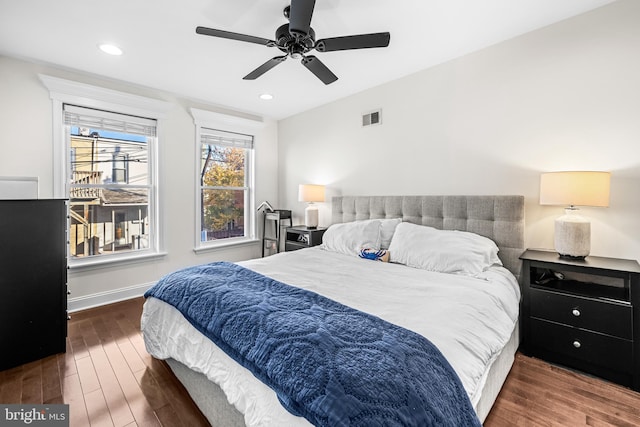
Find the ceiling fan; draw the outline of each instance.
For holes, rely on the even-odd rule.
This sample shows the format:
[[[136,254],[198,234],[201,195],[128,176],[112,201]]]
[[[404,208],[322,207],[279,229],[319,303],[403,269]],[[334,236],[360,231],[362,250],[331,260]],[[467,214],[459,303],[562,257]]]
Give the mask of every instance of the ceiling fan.
[[[321,39],[316,41],[314,31],[310,25],[316,0],[291,0],[291,5],[284,8],[283,15],[290,20],[288,24],[281,25],[276,31],[274,40],[199,26],[195,29],[197,34],[205,35],[258,44],[277,48],[286,54],[272,58],[248,74],[242,79],[249,80],[254,80],[290,57],[294,59],[301,59],[302,64],[324,83],[328,85],[339,78],[330,70],[314,55],[307,55],[307,53],[314,49],[319,52],[384,47],[389,46],[390,32],[385,32],[337,37]]]

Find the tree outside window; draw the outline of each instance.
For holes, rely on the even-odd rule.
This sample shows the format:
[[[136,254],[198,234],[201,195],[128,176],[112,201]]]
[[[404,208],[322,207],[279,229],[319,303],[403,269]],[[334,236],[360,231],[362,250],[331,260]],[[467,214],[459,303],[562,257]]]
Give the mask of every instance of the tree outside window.
[[[225,138],[218,134],[217,144],[205,143],[201,145],[201,210],[201,242],[240,237],[245,237],[246,233],[245,224],[245,217],[246,201],[248,196],[247,157],[248,148],[233,146],[233,138]],[[236,136],[246,138],[243,134]],[[225,133],[228,137],[234,134]]]

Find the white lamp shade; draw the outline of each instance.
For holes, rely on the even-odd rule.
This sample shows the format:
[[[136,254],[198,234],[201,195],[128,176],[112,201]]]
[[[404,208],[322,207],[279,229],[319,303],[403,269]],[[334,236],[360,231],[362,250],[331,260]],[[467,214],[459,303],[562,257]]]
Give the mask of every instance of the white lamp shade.
[[[304,184],[299,185],[298,198],[299,201],[308,202],[325,202],[325,187],[322,185]]]
[[[547,205],[582,206],[605,207],[609,207],[610,179],[610,172],[582,171],[572,171],[570,172],[553,172],[541,174],[540,185],[540,205]]]

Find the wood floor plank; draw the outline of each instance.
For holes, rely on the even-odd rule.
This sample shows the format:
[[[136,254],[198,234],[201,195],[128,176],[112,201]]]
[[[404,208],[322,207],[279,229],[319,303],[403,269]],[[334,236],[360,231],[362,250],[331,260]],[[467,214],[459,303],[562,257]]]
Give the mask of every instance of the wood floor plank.
[[[117,344],[132,372],[139,372],[144,370],[147,367],[138,353],[135,349],[132,343],[128,340],[123,340],[117,343]]]
[[[170,372],[170,368],[163,362],[158,362],[155,370],[148,369],[138,372],[136,376],[148,400],[155,395],[155,399],[152,404],[157,415],[163,425],[183,425],[188,427],[207,426],[209,425],[197,407],[191,400],[185,401],[182,396],[189,395],[184,388]],[[156,377],[159,373],[162,375],[159,383]],[[176,424],[175,419],[180,421]]]
[[[90,349],[91,358],[95,367],[99,382],[113,421],[114,425],[118,427],[126,425],[134,421],[134,417],[130,409],[118,379],[106,354],[103,346],[96,346]]]
[[[597,427],[637,427],[637,423],[636,425],[632,424],[631,425],[627,424],[621,424],[617,422],[613,423],[611,423],[598,419],[593,418],[589,416],[588,415],[586,423],[586,426]]]
[[[3,371],[2,383],[0,385],[0,402],[8,404],[17,404],[21,403],[22,393],[22,388],[23,366],[20,366]]]
[[[62,377],[62,387],[64,403],[69,405],[70,426],[89,426],[89,420],[85,401],[79,377],[77,374],[74,374]]]
[[[76,361],[77,368],[79,377],[83,392],[85,395],[94,391],[100,389],[100,383],[97,376],[94,366],[88,351],[87,352],[88,357],[82,358]]]
[[[139,334],[129,335],[129,340],[143,362],[150,368],[150,360],[153,359],[146,350],[143,337]]]
[[[558,396],[546,389],[542,389],[537,387],[532,387],[526,383],[514,378],[512,384],[518,385],[512,390],[514,396],[511,400],[527,413],[545,413],[544,417],[549,417],[561,425],[585,425],[586,417],[579,409],[558,400]]]
[[[38,360],[28,364],[23,367],[24,373],[22,380],[22,390],[21,403],[32,403],[41,404],[43,400],[42,395],[42,360]]]
[[[66,353],[58,355],[58,365],[60,374],[63,378],[65,376],[77,374],[77,370],[75,362],[74,353],[68,336],[66,342]]]
[[[114,424],[111,418],[105,398],[101,389],[97,389],[89,393],[85,393],[84,397],[88,415],[89,417],[89,424],[93,427],[114,427]]]
[[[99,340],[102,344],[108,343],[116,340],[113,334],[113,328],[109,325],[106,324],[103,318],[98,317],[91,319],[91,324]]]
[[[191,427],[191,425],[186,423],[176,412],[173,406],[169,404],[155,410],[163,426],[180,426]],[[197,427],[201,424],[193,424],[193,427]]]
[[[101,345],[101,341],[94,327],[93,323],[93,319],[88,319],[80,324],[80,332],[85,343],[88,351],[90,352],[92,348]]]
[[[597,399],[591,397],[584,399],[578,392],[575,396],[561,396],[557,399],[558,404],[571,406],[585,414],[585,422],[587,417],[593,419],[597,419],[621,425],[640,425],[640,418],[634,415],[631,411],[617,410],[604,395]]]
[[[42,360],[42,394],[43,404],[47,404],[62,403],[62,392],[60,375],[58,361],[58,355],[53,355]]]
[[[144,370],[134,373],[137,382],[145,397],[153,409],[156,410],[170,403],[167,398],[167,397],[149,369],[145,368]]]
[[[582,380],[586,385],[575,390],[576,394],[586,399],[604,403],[613,410],[633,416],[635,418],[640,418],[640,406],[638,406],[638,393],[616,384],[603,382],[594,378],[583,376]],[[640,420],[637,424],[640,425]]]
[[[105,352],[113,369],[126,400],[136,422],[140,423],[150,423],[157,419],[153,414],[153,410],[137,381],[134,375],[130,370],[123,355],[114,341],[105,345]]]
[[[512,400],[505,400],[502,404],[500,412],[496,415],[490,414],[485,421],[484,426],[517,426],[546,427],[552,426],[551,422],[544,414],[534,413],[528,411]]]
[[[89,353],[80,328],[82,321],[74,321],[73,319],[69,325],[68,332],[68,336],[71,349],[74,359],[77,360],[89,357]]]

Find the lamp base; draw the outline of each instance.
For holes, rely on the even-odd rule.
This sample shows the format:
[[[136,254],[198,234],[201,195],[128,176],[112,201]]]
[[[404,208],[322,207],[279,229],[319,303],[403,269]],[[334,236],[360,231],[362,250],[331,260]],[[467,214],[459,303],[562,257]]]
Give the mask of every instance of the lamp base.
[[[555,250],[559,253],[560,257],[570,259],[583,259],[590,254],[590,221],[576,213],[577,208],[567,208],[564,215],[555,220],[555,231],[554,240]]]
[[[315,205],[311,204],[305,209],[305,226],[310,229],[314,229],[318,227],[318,209]]]

